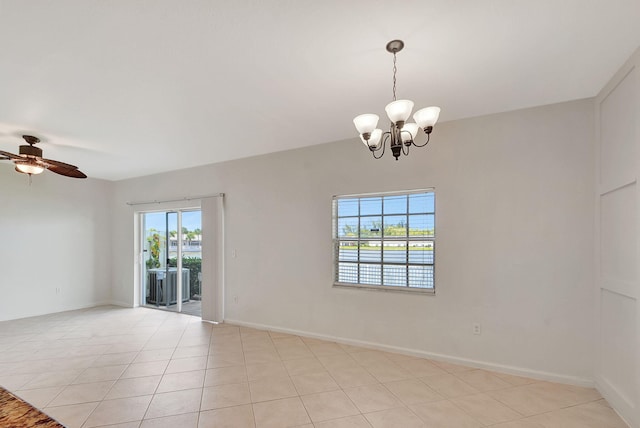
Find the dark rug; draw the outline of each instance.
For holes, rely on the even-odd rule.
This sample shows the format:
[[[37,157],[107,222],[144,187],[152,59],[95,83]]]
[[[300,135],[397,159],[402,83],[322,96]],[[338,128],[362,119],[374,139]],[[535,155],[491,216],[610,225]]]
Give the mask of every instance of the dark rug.
[[[55,428],[65,428],[60,424],[45,414],[3,388],[0,386],[0,427],[7,428],[25,428],[32,427]]]

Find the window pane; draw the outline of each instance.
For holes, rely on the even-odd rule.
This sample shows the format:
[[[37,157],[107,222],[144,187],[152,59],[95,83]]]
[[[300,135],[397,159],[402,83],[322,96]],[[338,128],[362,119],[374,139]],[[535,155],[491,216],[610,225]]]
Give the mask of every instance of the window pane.
[[[434,266],[409,266],[409,287],[417,288],[434,289]]]
[[[352,237],[357,239],[358,233],[358,217],[349,217],[347,218],[338,218],[338,228],[337,232],[339,238],[348,237]]]
[[[409,213],[432,213],[435,211],[434,200],[434,192],[428,192],[430,193],[416,194],[409,195]]]
[[[407,263],[407,252],[406,241],[393,241],[389,242],[385,242],[384,249],[384,263]]]
[[[406,266],[383,265],[384,279],[384,286],[406,286],[406,274],[407,270]]]
[[[409,235],[413,237],[419,236],[432,237],[434,236],[434,214],[418,214],[414,215],[409,215]]]
[[[413,241],[409,243],[409,263],[418,264],[434,264],[433,249],[433,241]]]
[[[339,263],[338,268],[338,282],[351,283],[358,283],[358,265],[354,263]]]
[[[360,243],[360,261],[371,262],[381,262],[381,251],[380,242],[370,242],[366,241]]]
[[[373,197],[371,198],[364,198],[360,199],[360,215],[382,215],[382,197]]]
[[[340,241],[339,250],[339,261],[358,261],[357,242],[351,241]]]
[[[384,196],[384,214],[399,214],[406,213],[407,207],[407,195],[396,195],[392,196]]]
[[[337,199],[338,207],[338,217],[349,216],[358,216],[358,198],[351,198],[349,199]]]
[[[382,217],[376,217],[361,217],[360,222],[361,232],[361,238],[380,238],[381,234],[382,221]]]
[[[388,216],[384,215],[384,237],[403,237],[407,236],[407,219],[406,215],[398,216],[399,215]]]
[[[373,285],[381,285],[381,266],[373,264],[360,264],[360,284]]]

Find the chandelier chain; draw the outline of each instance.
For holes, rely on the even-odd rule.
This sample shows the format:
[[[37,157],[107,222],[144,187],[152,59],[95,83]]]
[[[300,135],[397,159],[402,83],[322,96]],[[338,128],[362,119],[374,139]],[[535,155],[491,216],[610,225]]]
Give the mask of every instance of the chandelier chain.
[[[396,101],[396,74],[397,70],[396,61],[396,54],[394,51],[393,56],[393,100]]]

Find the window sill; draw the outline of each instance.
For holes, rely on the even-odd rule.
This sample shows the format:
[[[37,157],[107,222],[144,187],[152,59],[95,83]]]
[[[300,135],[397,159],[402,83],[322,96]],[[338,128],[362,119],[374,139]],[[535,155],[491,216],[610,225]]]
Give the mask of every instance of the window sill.
[[[381,286],[371,285],[340,283],[337,282],[333,284],[333,288],[358,289],[387,292],[393,292],[409,294],[431,295],[435,295],[435,289],[417,288],[402,287],[390,286]]]

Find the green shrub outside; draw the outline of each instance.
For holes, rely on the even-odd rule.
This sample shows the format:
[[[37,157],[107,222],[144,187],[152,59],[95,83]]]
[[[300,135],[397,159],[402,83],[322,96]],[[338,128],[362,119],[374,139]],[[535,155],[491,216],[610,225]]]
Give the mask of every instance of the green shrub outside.
[[[201,270],[202,259],[197,257],[184,257],[182,264],[183,268],[188,268],[190,271],[190,298],[197,294],[198,301],[201,297],[200,283],[198,280],[198,274]],[[170,258],[169,261],[169,267],[177,267],[177,258]]]

